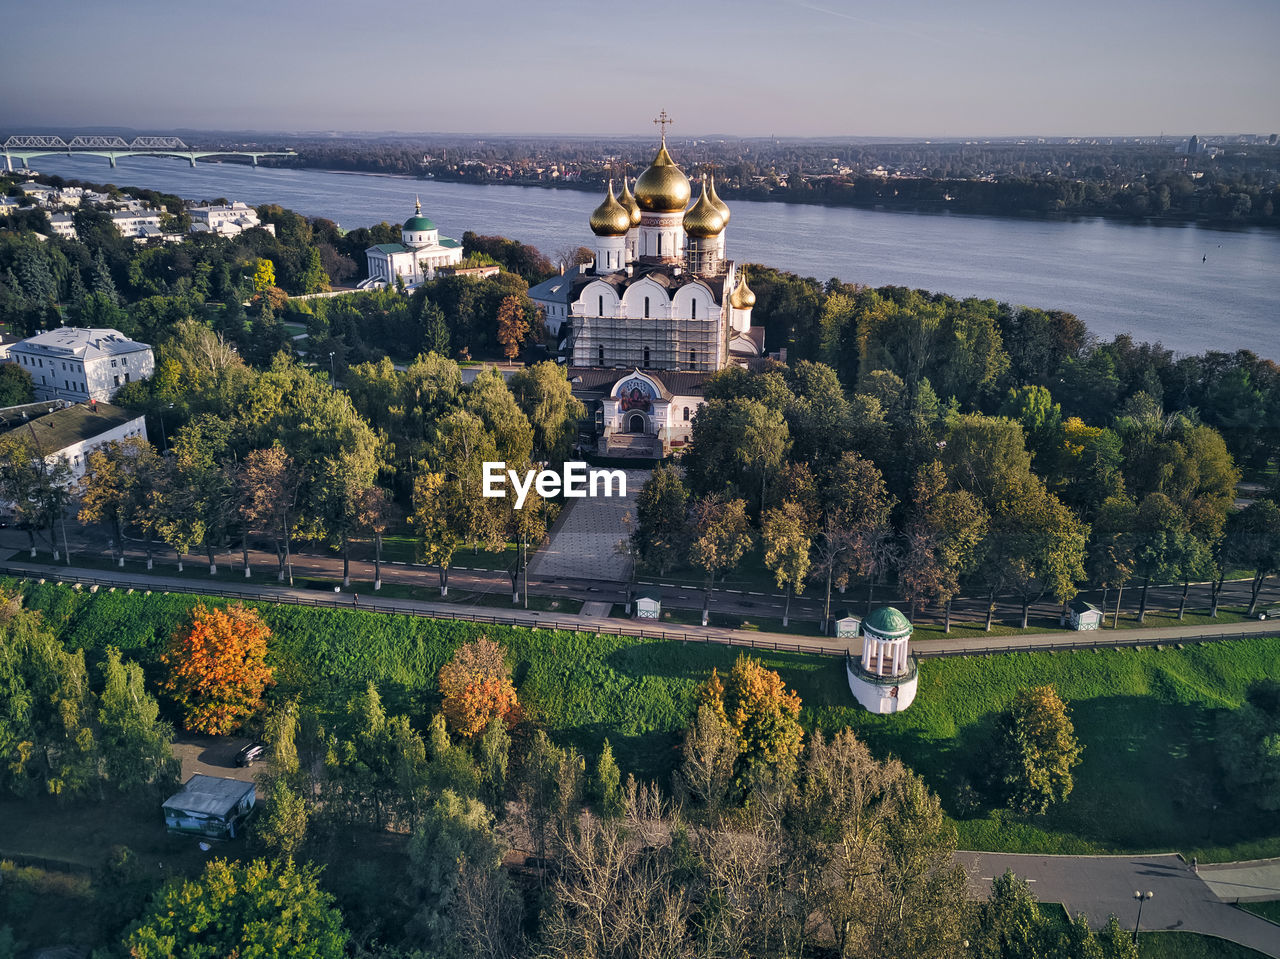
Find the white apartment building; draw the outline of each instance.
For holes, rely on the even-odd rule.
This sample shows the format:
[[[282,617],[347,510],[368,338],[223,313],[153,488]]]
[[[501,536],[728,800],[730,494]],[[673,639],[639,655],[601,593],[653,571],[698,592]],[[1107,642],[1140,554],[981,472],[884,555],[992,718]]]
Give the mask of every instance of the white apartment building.
[[[77,236],[73,215],[65,213],[49,214],[49,216],[52,232],[61,237],[68,239],[75,239]]]
[[[5,416],[5,424],[0,426],[0,435],[15,435],[30,439],[35,445],[38,454],[51,465],[61,458],[70,466],[73,480],[79,480],[86,472],[88,456],[96,449],[108,443],[134,437],[146,438],[145,417],[105,403],[71,405],[45,413],[41,410],[27,412],[31,407],[22,410],[20,424],[17,417]]]
[[[275,235],[274,224],[262,225],[255,209],[241,201],[236,201],[228,205],[188,205],[186,209],[191,218],[191,233],[208,232],[230,237],[249,229],[260,227]]]
[[[35,395],[38,400],[65,399],[73,402],[110,401],[125,383],[149,377],[154,370],[154,356],[150,346],[129,339],[117,330],[107,329],[61,328],[38,334],[14,345],[9,351],[9,361],[22,366],[32,377]]]
[[[138,239],[156,238],[161,236],[160,221],[162,210],[145,208],[138,210],[120,210],[112,212],[110,216],[117,230],[123,237]]]

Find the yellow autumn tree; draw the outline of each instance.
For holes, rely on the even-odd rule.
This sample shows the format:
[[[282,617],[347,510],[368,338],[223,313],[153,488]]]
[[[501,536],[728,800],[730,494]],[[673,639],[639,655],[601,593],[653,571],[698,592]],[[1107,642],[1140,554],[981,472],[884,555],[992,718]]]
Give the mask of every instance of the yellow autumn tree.
[[[202,604],[192,610],[190,624],[177,631],[161,660],[170,670],[163,686],[183,709],[183,726],[190,731],[213,735],[227,734],[237,729],[262,706],[262,695],[273,674],[266,662],[267,642],[271,634],[256,612],[238,603],[225,609],[209,608]]]
[[[472,740],[480,735],[494,718],[511,723],[517,714],[518,705],[517,696],[505,658],[504,647],[482,635],[474,641],[461,646],[441,669],[439,676],[439,686],[442,697],[442,710],[450,728],[457,734]]]
[[[799,723],[800,697],[793,691],[788,691],[778,673],[766,668],[755,658],[741,654],[723,683],[715,671],[700,692],[700,702],[711,706],[737,737],[739,750],[739,781],[744,782],[757,769],[790,768],[797,759],[803,746],[803,731]]]

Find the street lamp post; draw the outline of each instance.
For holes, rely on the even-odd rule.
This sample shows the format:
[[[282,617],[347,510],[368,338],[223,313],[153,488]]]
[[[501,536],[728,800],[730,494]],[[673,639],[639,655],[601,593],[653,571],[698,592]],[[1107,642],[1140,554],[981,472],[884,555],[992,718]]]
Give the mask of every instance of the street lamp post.
[[[1153,898],[1154,894],[1152,891],[1143,892],[1136,890],[1133,894],[1134,898],[1138,901],[1138,912],[1132,939],[1133,943],[1137,945],[1139,931],[1142,907],[1144,902]]]
[[[163,412],[165,408],[171,411],[175,408],[173,403],[168,403],[165,407],[157,410],[157,414],[160,422],[162,445],[162,453],[167,453],[167,437],[163,417]]]
[[[329,354],[331,370],[331,383],[335,382],[334,362],[335,352],[330,350]]]

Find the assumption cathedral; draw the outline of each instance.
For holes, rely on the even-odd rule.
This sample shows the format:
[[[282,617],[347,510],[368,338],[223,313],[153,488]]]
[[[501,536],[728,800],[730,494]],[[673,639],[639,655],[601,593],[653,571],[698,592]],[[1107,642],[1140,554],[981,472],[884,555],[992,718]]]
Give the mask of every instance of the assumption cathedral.
[[[604,457],[659,458],[685,445],[690,438],[693,414],[703,400],[703,386],[713,373],[733,363],[757,370],[764,360],[764,330],[750,321],[755,298],[744,275],[727,256],[725,234],[731,211],[715,192],[714,178],[701,180],[699,199],[690,206],[691,183],[665,147],[665,113],[659,120],[663,130],[657,155],[631,188],[624,177],[620,196],[611,181],[603,201],[590,216],[595,260],[529,289],[529,297],[544,310],[548,330],[558,338],[572,388],[594,421],[594,431],[585,426],[580,445]]]

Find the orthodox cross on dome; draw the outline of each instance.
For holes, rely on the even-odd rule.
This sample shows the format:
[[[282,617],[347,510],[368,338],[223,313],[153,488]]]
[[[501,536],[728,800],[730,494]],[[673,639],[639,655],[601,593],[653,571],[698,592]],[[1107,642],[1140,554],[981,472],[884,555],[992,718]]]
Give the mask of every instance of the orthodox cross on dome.
[[[663,109],[659,116],[652,121],[656,124],[660,126],[660,135],[663,143],[665,144],[665,127],[673,123],[673,121],[666,113]]]
[[[416,195],[415,198],[415,211],[416,215],[421,215],[421,211],[420,196]]]

